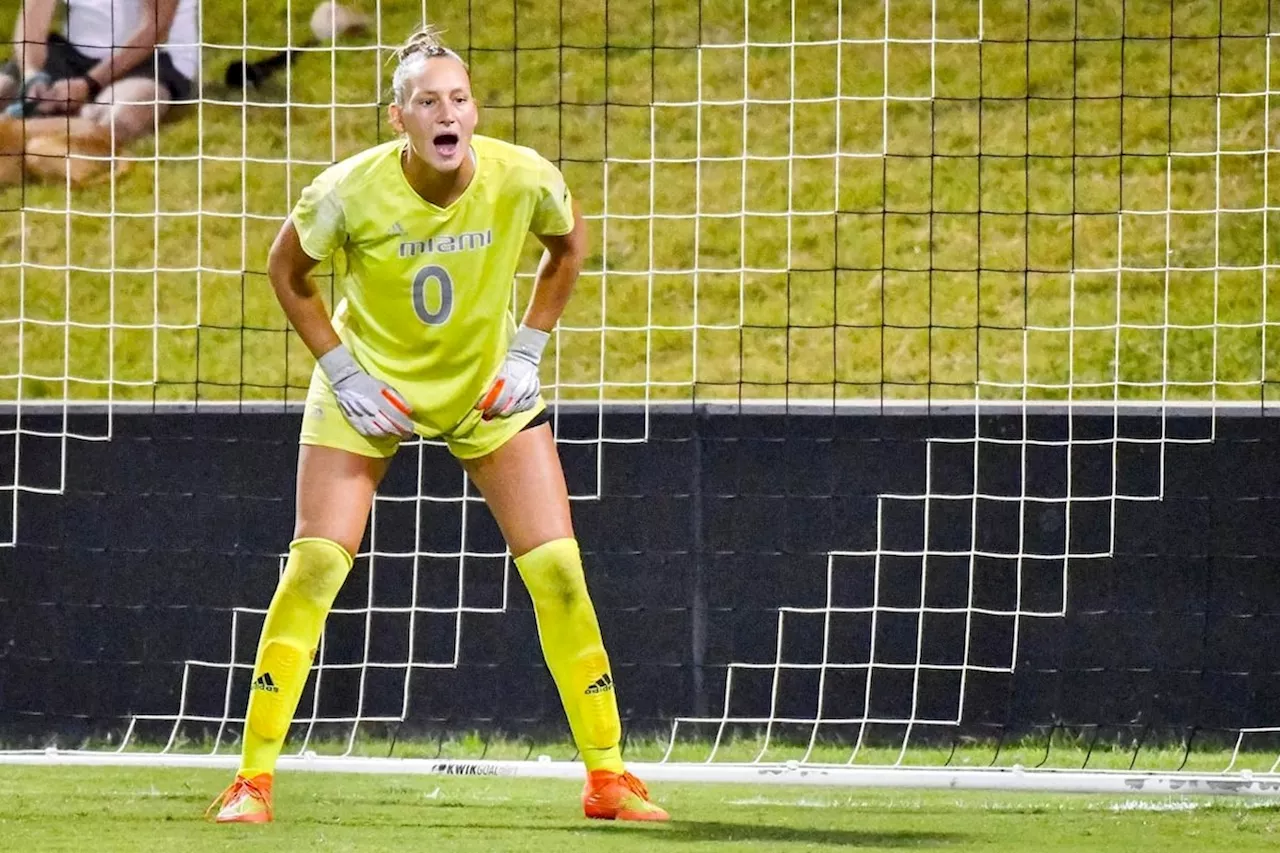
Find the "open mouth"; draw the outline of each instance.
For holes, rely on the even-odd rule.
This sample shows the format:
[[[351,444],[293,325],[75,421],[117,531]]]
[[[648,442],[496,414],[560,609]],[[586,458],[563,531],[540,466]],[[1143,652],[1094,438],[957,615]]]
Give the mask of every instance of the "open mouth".
[[[433,145],[437,153],[444,158],[451,158],[457,151],[459,140],[458,135],[453,133],[445,133],[434,136],[433,140]]]

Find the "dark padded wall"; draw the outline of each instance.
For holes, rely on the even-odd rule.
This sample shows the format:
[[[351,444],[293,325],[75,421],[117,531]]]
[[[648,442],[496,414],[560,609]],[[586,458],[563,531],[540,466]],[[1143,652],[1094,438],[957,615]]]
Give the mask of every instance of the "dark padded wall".
[[[0,550],[0,740],[11,746],[118,729],[131,713],[175,713],[184,659],[226,660],[232,606],[266,606],[291,526],[296,417],[282,414],[117,415],[111,442],[68,442],[65,493],[19,496],[19,546]],[[675,413],[650,415],[650,441],[605,445],[601,501],[575,501],[576,522],[630,727],[666,729],[671,716],[719,711],[729,661],[773,661],[779,605],[819,606],[825,601],[827,553],[875,548],[877,495],[925,491],[929,437],[974,435],[973,415],[799,415]],[[1023,620],[1017,674],[973,673],[968,685],[965,730],[992,735],[1054,724],[1211,731],[1280,723],[1280,602],[1277,423],[1267,417],[1220,417],[1214,443],[1083,447],[1070,466],[1077,488],[1107,483],[1114,473],[1120,492],[1150,490],[1164,463],[1165,499],[1117,505],[1114,558],[1072,561],[1066,617]],[[540,659],[528,599],[514,588],[509,613],[464,616],[459,668],[414,675],[411,729],[561,730],[559,706]],[[929,487],[936,493],[972,487],[972,444],[934,449]],[[25,437],[20,447],[25,485],[54,485],[60,477],[50,439]],[[1061,534],[1063,506],[1035,502],[1021,523],[1027,551]],[[330,621],[328,659],[360,660],[364,617],[341,616]],[[458,505],[433,505],[417,548],[457,547]],[[368,672],[366,713],[397,713],[403,672]],[[1072,522],[1077,548],[1107,540],[1109,507],[1083,507]],[[598,447],[568,444],[563,451],[570,482],[580,489],[594,485]],[[408,561],[388,560],[375,579],[375,601],[407,600]],[[379,550],[413,550],[412,505],[384,519]],[[994,450],[983,466],[984,487],[999,490],[1018,478],[1021,455]],[[389,618],[375,623],[369,645],[382,658],[405,654],[405,623]],[[920,518],[887,512],[884,547],[920,547]],[[420,600],[447,599],[457,560],[424,565]],[[451,642],[453,619],[425,613],[416,623],[417,645],[428,650]],[[468,549],[500,548],[492,520],[473,504],[467,517]],[[353,711],[358,677],[335,672],[322,711]],[[914,653],[915,633],[883,623],[878,641],[884,659]],[[501,601],[500,573],[477,571],[467,583],[468,604]],[[994,565],[980,572],[987,599],[1015,601],[1015,576]],[[1023,569],[1024,605],[1061,593],[1057,582]],[[431,453],[425,478],[456,489],[456,464],[442,450]],[[799,624],[786,638],[793,659],[815,655],[822,635]],[[1027,478],[1050,492],[1066,469],[1030,455]],[[219,707],[223,675],[192,682],[192,706]],[[361,560],[337,606],[361,606],[368,586],[367,561]],[[982,435],[1019,437],[1023,420],[1013,415],[982,418]],[[1115,434],[1112,416],[1075,416],[1072,435]],[[567,414],[559,422],[562,436],[598,435],[597,417]],[[994,517],[979,524],[979,539],[1004,545],[1019,532]],[[1064,415],[1033,415],[1026,428],[1040,436],[1066,435]],[[940,561],[933,579],[953,598],[968,572]],[[1121,418],[1120,435],[1160,435],[1160,417]],[[1009,638],[974,622],[974,661]],[[1208,420],[1188,416],[1165,421],[1170,434],[1207,435]],[[640,434],[641,416],[609,414],[606,434]],[[388,488],[411,491],[416,466],[400,459]],[[23,415],[23,429],[63,430],[62,419]],[[877,699],[890,714],[910,709],[910,696],[883,693]],[[886,562],[883,582],[902,577],[904,601],[920,593]],[[84,415],[68,427],[100,432],[103,418]],[[846,697],[828,694],[829,702],[862,703],[854,680]],[[934,519],[932,536],[947,538],[947,526]],[[767,713],[767,707],[738,706],[735,713]]]

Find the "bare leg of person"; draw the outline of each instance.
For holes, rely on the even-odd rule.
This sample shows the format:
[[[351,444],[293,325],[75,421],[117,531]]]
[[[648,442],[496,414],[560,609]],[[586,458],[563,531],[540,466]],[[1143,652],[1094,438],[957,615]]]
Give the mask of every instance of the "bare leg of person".
[[[484,497],[500,528],[513,555],[520,556],[549,541],[574,536],[565,479],[550,427],[543,425],[520,432],[495,451],[478,459],[462,461],[464,468]]]
[[[303,445],[300,450],[297,483],[297,506],[294,533],[286,566],[264,620],[253,673],[240,775],[250,778],[273,772],[304,686],[328,612],[349,571],[365,529],[376,489],[388,467],[390,459],[365,457],[339,449]]]
[[[93,122],[112,131],[114,143],[118,147],[139,138],[153,134],[170,107],[171,95],[166,86],[144,78],[125,78],[103,89],[93,103],[87,104],[80,109],[79,117]]]
[[[503,532],[534,606],[544,656],[555,681],[577,746],[589,773],[582,804],[587,817],[629,820],[668,820],[668,814],[649,800],[647,789],[625,770],[620,751],[621,727],[612,674],[594,608],[588,593],[579,547],[573,532],[566,482],[549,425],[522,431],[493,453],[479,459],[464,461],[464,468],[480,490]]]

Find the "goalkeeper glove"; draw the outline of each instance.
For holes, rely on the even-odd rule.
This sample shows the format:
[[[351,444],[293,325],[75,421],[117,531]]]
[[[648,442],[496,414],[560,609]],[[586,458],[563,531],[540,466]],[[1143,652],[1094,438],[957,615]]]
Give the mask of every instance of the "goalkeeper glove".
[[[413,435],[413,422],[409,416],[412,410],[403,397],[387,384],[371,376],[359,366],[344,345],[340,344],[317,359],[318,363],[331,383],[339,408],[348,421],[360,434],[370,437],[396,436],[407,437]]]
[[[505,359],[496,377],[475,408],[482,411],[484,420],[507,416],[530,409],[535,405],[540,392],[539,363],[550,334],[522,324],[513,339]]]

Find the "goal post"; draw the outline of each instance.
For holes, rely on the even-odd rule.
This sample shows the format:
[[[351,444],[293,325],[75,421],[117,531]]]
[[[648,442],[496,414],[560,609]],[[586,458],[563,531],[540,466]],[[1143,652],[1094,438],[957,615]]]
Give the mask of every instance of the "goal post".
[[[1272,399],[1272,22],[1269,9],[1226,3],[1119,5],[1089,0],[702,0],[698,3],[428,4],[354,3],[366,26],[330,40],[306,38],[314,7],[290,0],[282,17],[259,15],[246,0],[201,3],[202,87],[155,134],[115,155],[130,167],[89,188],[32,181],[0,197],[0,425],[0,763],[234,766],[256,641],[289,530],[296,423],[313,363],[279,311],[265,274],[267,247],[303,186],[326,165],[393,135],[385,119],[391,51],[426,19],[470,65],[483,132],[533,147],[560,166],[591,227],[589,260],[544,362],[543,380],[627,725],[626,753],[647,779],[1137,793],[1272,794],[1280,790],[1280,679],[1266,653],[1280,628],[1270,516],[1280,474]],[[438,441],[406,444],[376,500],[368,535],[329,622],[280,767],[330,771],[574,777],[581,772],[534,642],[532,613],[495,524]],[[253,85],[245,66],[286,49],[293,57]],[[527,300],[537,255],[531,243],[511,302]]]

